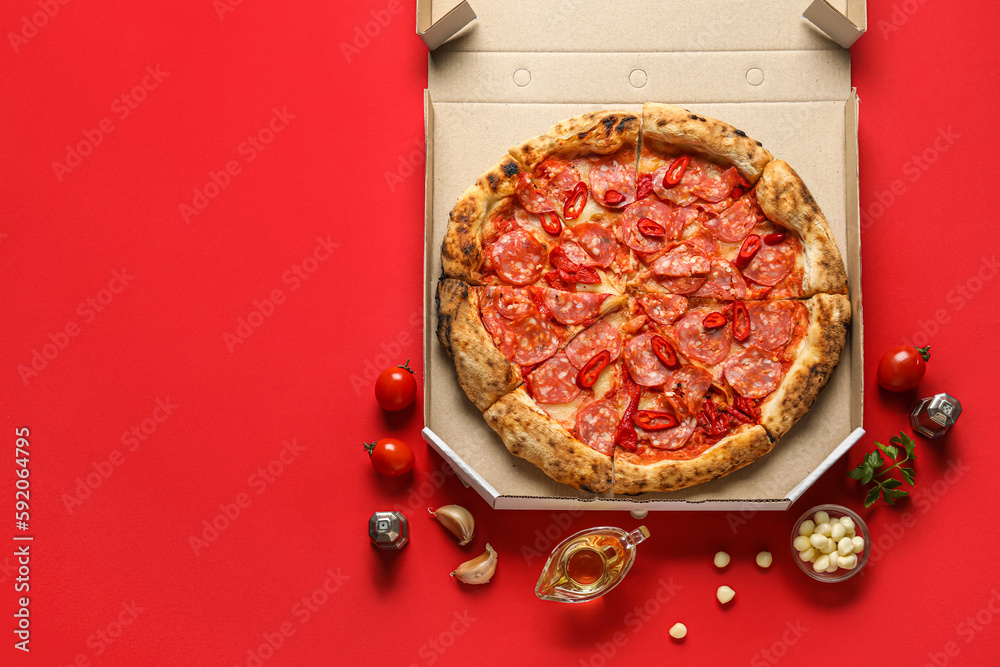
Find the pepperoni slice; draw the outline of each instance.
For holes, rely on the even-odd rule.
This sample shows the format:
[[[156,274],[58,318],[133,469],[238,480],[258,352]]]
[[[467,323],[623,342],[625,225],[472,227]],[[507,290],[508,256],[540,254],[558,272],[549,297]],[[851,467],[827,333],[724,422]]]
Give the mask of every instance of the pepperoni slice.
[[[593,450],[610,456],[614,447],[614,438],[617,425],[619,421],[618,412],[614,403],[609,400],[604,399],[595,401],[586,406],[577,416],[576,429],[581,441]]]
[[[616,328],[603,321],[598,321],[575,336],[565,348],[566,356],[575,367],[581,369],[595,355],[605,349],[609,351],[611,355],[610,361],[614,361],[622,353],[622,339]]]
[[[649,317],[655,322],[665,325],[671,325],[686,309],[689,301],[682,296],[672,295],[662,295],[646,293],[636,298]]]
[[[750,319],[750,336],[747,341],[747,345],[755,345],[766,350],[773,351],[781,350],[790,339],[791,335],[793,313],[799,304],[789,302],[778,301],[774,302],[747,302],[747,307]]]
[[[745,397],[758,399],[766,397],[778,388],[784,373],[782,364],[772,358],[772,353],[755,346],[750,346],[735,355],[725,363],[724,376],[735,391]]]
[[[577,170],[569,163],[553,158],[547,158],[534,169],[536,176],[544,192],[552,202],[564,202],[573,190],[578,182],[582,180]]]
[[[535,185],[526,175],[522,173],[516,186],[516,195],[522,206],[528,211],[535,214],[555,210],[555,206],[550,199],[542,190],[538,189]]]
[[[631,248],[640,252],[650,253],[662,250],[683,231],[683,225],[680,218],[675,218],[670,206],[656,199],[648,198],[629,206],[624,212],[622,220],[623,241]],[[649,237],[642,234],[638,228],[639,221],[644,218],[648,218],[665,229],[665,235],[658,237]]]
[[[580,244],[598,266],[607,267],[613,262],[618,248],[618,243],[611,231],[602,225],[592,222],[583,222],[572,227],[572,232]]]
[[[527,292],[522,289],[506,286],[491,286],[486,288],[486,298],[490,300],[500,315],[509,319],[513,319],[535,311],[536,307]]]
[[[737,171],[735,167],[725,169],[713,163],[705,162],[703,166],[703,171],[701,179],[691,186],[691,193],[706,201],[714,203],[721,201],[727,197],[737,183]]]
[[[586,292],[568,292],[550,288],[534,287],[542,298],[544,304],[555,320],[561,324],[574,325],[593,319],[600,315],[601,304],[610,295]]]
[[[678,351],[690,359],[711,365],[721,362],[729,354],[732,336],[730,323],[716,329],[705,330],[702,323],[705,317],[712,310],[708,309],[698,309],[689,312],[677,321],[674,330],[674,336]]]
[[[581,266],[593,266],[595,263],[591,256],[579,245],[575,242],[567,241],[559,245],[566,257],[572,262]]]
[[[624,360],[630,374],[637,384],[648,387],[662,384],[670,377],[671,372],[660,360],[653,351],[651,341],[655,333],[645,333],[630,340],[626,343],[623,354]]]
[[[681,207],[688,206],[694,203],[700,198],[713,203],[725,199],[737,181],[737,173],[735,168],[726,169],[692,156],[679,183],[672,187],[665,185],[664,179],[673,161],[667,162],[655,171],[652,178],[654,190],[659,197],[671,201]]]
[[[712,267],[708,256],[700,249],[691,244],[680,244],[655,260],[650,267],[655,275],[671,277],[688,277],[696,275],[707,275]]]
[[[738,200],[719,216],[709,219],[702,224],[720,241],[730,243],[740,242],[757,223],[757,216],[752,196],[748,195]]]
[[[576,383],[577,370],[570,363],[563,354],[549,358],[528,375],[534,399],[539,403],[556,404],[569,402],[578,396],[581,390]]]
[[[513,285],[528,285],[538,280],[541,276],[544,268],[546,255],[544,246],[529,233],[519,228],[501,236],[489,247],[487,256],[491,265],[502,280]]]
[[[789,274],[795,266],[798,240],[787,237],[781,243],[771,246],[764,244],[747,266],[742,270],[745,277],[760,285],[773,286],[777,284]]]
[[[506,336],[500,349],[509,359],[522,366],[537,364],[551,357],[559,347],[560,340],[555,326],[539,314],[530,314],[516,319],[505,327]]]
[[[613,157],[606,157],[592,161],[590,171],[591,192],[595,200],[604,207],[618,209],[623,208],[635,201],[636,193],[635,187],[636,175],[634,165],[624,165]],[[622,195],[623,199],[616,203],[609,203],[606,198],[607,192],[613,190]]]
[[[747,294],[747,285],[739,270],[728,261],[724,260],[711,260],[711,269],[704,284],[694,292],[693,296],[716,298],[725,300],[744,299]]]
[[[668,277],[664,276],[656,278],[656,282],[662,286],[668,292],[679,295],[690,294],[697,291],[707,280],[707,274],[687,277]]]
[[[683,447],[694,432],[697,423],[695,419],[681,419],[679,425],[671,429],[654,430],[646,430],[636,426],[636,432],[640,441],[647,441],[653,448],[673,450]],[[658,395],[640,403],[640,409],[667,412],[674,412],[674,408],[668,398],[662,395]]]
[[[665,390],[669,398],[671,393],[676,402],[674,406],[678,416],[683,414],[696,415],[703,400],[713,382],[713,377],[710,372],[700,367],[688,365],[674,371],[666,384]],[[683,407],[679,412],[677,407]]]

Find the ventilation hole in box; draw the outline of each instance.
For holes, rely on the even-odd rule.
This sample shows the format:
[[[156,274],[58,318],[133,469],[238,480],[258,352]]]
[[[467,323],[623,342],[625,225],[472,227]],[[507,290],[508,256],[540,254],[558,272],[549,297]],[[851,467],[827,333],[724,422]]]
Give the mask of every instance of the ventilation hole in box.
[[[636,88],[641,88],[646,85],[648,78],[644,70],[636,69],[629,74],[629,81],[632,86]]]
[[[519,69],[514,72],[513,77],[514,82],[517,86],[522,87],[526,86],[530,83],[531,79],[530,72],[524,69]]]
[[[758,86],[762,84],[764,80],[764,74],[762,70],[758,68],[750,68],[746,74],[746,79],[749,84],[753,86]]]

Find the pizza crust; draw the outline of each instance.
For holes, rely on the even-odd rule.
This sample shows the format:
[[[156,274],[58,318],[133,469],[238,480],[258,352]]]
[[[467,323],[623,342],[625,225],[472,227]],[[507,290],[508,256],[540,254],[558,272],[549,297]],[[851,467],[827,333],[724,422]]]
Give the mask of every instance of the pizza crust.
[[[667,155],[690,151],[734,165],[745,178],[752,183],[756,182],[769,162],[773,160],[773,156],[757,141],[750,138],[742,131],[720,120],[700,116],[678,106],[658,103],[645,103],[642,112],[642,145],[655,153]]]
[[[561,425],[542,411],[528,395],[522,386],[498,400],[483,413],[487,423],[499,434],[510,453],[533,463],[552,479],[583,491],[599,494],[608,492],[612,487],[612,461],[610,457],[599,453],[583,444]]]
[[[613,490],[615,494],[634,495],[650,492],[669,492],[710,481],[729,474],[753,462],[771,451],[774,444],[760,425],[743,425],[741,429],[728,435],[699,456],[689,460],[662,460],[646,465],[625,460],[629,453],[616,451]]]
[[[826,219],[806,186],[796,172],[784,160],[773,160],[767,164],[756,187],[757,200],[765,215],[772,221],[797,232],[802,241],[804,265],[803,296],[810,296],[820,293],[847,294],[847,277],[844,262]]]
[[[494,207],[506,198],[515,194],[517,184],[521,174],[521,168],[511,156],[505,156],[491,169],[479,177],[474,185],[466,190],[450,213],[449,222],[442,245],[442,270],[444,277],[460,279],[473,284],[481,284],[482,278],[480,268],[483,261],[483,248],[481,238],[482,228]]]
[[[548,132],[509,149],[510,154],[530,173],[545,159],[552,156],[570,159],[589,154],[609,155],[626,146],[637,146],[640,123],[639,117],[631,113],[620,111],[601,111],[589,113],[562,121],[551,128]]]
[[[761,405],[761,423],[771,438],[776,440],[784,435],[810,408],[829,379],[839,361],[846,342],[847,327],[851,317],[850,299],[843,295],[819,294],[805,301],[809,316],[809,325],[795,360],[779,386]]]
[[[521,384],[522,376],[519,367],[512,363],[498,350],[480,318],[478,293],[465,282],[452,279],[440,279],[436,297],[438,317],[437,330],[438,339],[452,358],[455,366],[459,385],[480,411],[484,411],[499,398]]]

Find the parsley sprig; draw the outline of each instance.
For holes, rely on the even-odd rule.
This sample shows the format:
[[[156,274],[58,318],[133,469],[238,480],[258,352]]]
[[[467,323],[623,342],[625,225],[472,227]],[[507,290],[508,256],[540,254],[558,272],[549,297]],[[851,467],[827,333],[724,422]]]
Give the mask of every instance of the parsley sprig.
[[[874,481],[874,485],[869,491],[865,500],[865,507],[868,508],[876,502],[881,494],[883,500],[889,505],[894,505],[896,500],[909,495],[909,491],[900,489],[902,482],[890,473],[898,468],[905,482],[913,488],[915,472],[911,466],[903,465],[913,459],[915,443],[905,432],[901,431],[889,440],[890,444],[886,445],[876,442],[877,449],[868,453],[862,463],[847,473],[850,478],[860,481],[864,486]],[[895,464],[881,471],[888,462],[882,457],[883,453]],[[906,454],[899,460],[900,446]]]

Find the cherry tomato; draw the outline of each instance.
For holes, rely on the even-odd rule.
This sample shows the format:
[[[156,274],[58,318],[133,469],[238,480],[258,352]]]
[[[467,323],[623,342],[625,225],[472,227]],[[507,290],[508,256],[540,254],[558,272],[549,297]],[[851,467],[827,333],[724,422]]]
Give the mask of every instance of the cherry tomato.
[[[898,392],[908,390],[917,386],[926,372],[926,362],[929,358],[929,346],[922,348],[918,348],[911,346],[901,346],[889,350],[880,360],[877,373],[878,382],[885,389]]]
[[[375,395],[380,406],[386,411],[398,411],[407,407],[415,400],[416,384],[413,370],[409,368],[409,358],[406,364],[386,369],[378,377],[375,384]]]
[[[400,476],[411,470],[415,461],[415,457],[409,446],[404,442],[398,439],[389,437],[370,443],[364,443],[365,449],[369,454],[373,465],[378,473],[389,476]]]

